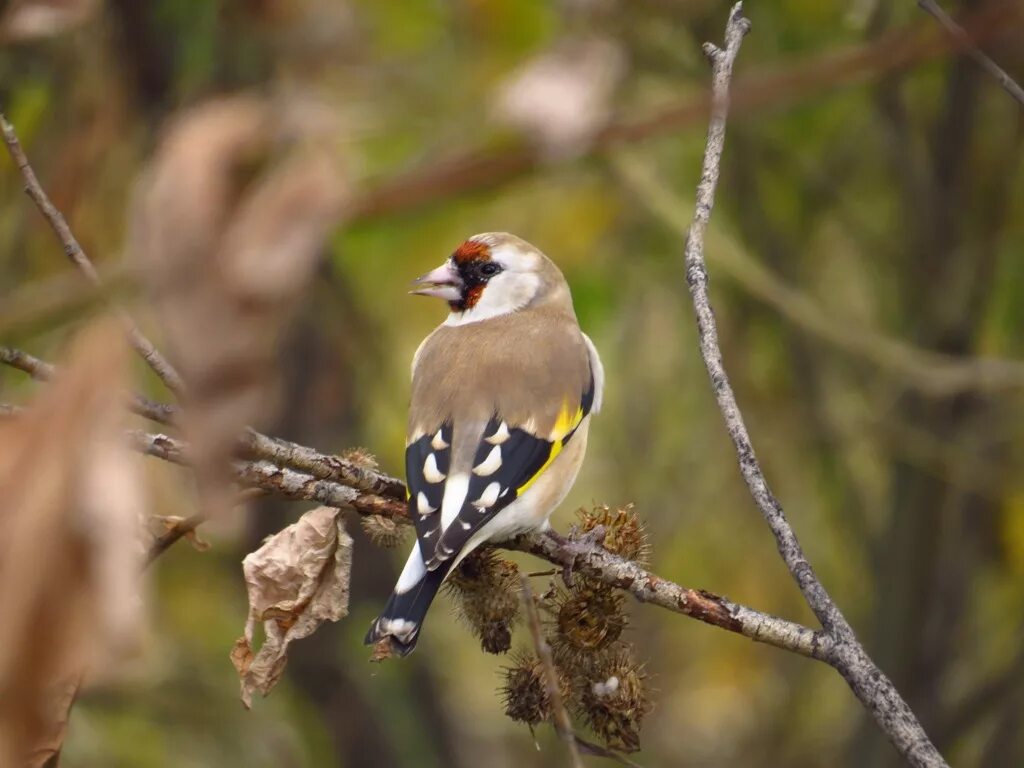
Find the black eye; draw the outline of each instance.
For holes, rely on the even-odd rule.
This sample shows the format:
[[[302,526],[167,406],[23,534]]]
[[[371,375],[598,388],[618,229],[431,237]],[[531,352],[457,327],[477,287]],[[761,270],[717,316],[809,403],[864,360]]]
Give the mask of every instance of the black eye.
[[[484,262],[479,268],[479,273],[486,277],[491,277],[497,274],[501,271],[501,267],[497,264],[493,262]]]

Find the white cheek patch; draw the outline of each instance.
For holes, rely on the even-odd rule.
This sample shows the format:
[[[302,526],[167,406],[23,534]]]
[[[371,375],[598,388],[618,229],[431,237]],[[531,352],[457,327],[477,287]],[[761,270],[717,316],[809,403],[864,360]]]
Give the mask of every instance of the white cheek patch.
[[[528,304],[536,296],[541,284],[540,277],[534,272],[522,272],[509,269],[490,279],[487,283],[476,305],[464,312],[452,312],[446,320],[444,325],[453,326],[464,325],[515,312]]]

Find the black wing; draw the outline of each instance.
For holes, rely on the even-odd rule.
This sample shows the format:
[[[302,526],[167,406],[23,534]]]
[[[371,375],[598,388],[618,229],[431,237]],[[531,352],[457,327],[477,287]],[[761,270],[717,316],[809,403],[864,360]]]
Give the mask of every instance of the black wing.
[[[421,543],[421,548],[428,570],[434,570],[457,555],[476,531],[521,495],[541,476],[572,438],[583,419],[590,412],[594,397],[593,383],[575,410],[565,409],[549,440],[520,428],[512,428],[497,417],[492,418],[485,429],[474,458],[466,499],[458,515],[442,533],[429,556],[430,547]]]
[[[408,445],[406,451],[406,473],[408,492],[408,510],[416,531],[424,561],[429,560],[433,555],[440,528],[440,513],[451,456],[452,424],[445,421],[436,433],[425,435]]]

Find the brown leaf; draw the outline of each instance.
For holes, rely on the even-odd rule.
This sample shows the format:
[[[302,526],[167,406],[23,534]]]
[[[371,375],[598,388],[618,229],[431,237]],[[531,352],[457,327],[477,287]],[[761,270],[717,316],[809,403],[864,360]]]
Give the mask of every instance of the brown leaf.
[[[107,320],[88,329],[74,342],[68,362],[18,419],[0,424],[0,551],[0,603],[5,609],[0,627],[0,765],[21,765],[29,752],[43,759],[59,750],[69,699],[83,674],[98,675],[133,648],[137,639],[141,600],[138,592],[144,547],[141,525],[144,502],[139,461],[125,440],[124,377],[127,362],[122,330]]]
[[[320,136],[323,128],[257,98],[239,97],[217,101],[187,112],[173,124],[137,193],[129,247],[142,266],[168,346],[187,386],[184,428],[188,436],[205,514],[229,508],[230,461],[243,426],[272,412],[276,342],[294,304],[313,273],[331,227],[336,223],[346,194],[336,160],[319,141],[307,140],[303,130]]]
[[[495,106],[498,118],[520,129],[532,137],[547,154],[558,157],[582,154],[611,117],[612,96],[625,71],[625,59],[620,46],[611,40],[598,37],[564,39],[549,51],[536,57],[512,75],[500,89]]]
[[[11,0],[0,19],[0,41],[6,42],[23,41],[49,37],[62,33],[80,25],[90,19],[99,7],[97,0]]]
[[[328,507],[320,507],[307,513],[297,522],[267,539],[261,547],[243,560],[243,572],[246,580],[250,609],[244,635],[236,641],[231,653],[231,659],[241,679],[241,698],[246,707],[250,707],[253,690],[266,696],[281,677],[287,661],[287,650],[290,642],[309,636],[324,620],[337,621],[348,614],[352,542],[344,527],[340,510]],[[262,647],[253,653],[254,633],[257,622],[262,622],[265,637]]]

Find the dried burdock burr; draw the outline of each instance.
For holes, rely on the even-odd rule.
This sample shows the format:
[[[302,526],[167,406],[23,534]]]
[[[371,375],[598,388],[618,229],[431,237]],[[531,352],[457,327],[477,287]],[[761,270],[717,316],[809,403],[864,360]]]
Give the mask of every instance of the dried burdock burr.
[[[640,747],[639,735],[642,719],[652,709],[644,684],[646,677],[642,666],[634,661],[627,647],[621,646],[611,652],[607,652],[594,659],[594,663],[584,679],[576,681],[577,707],[590,728],[609,748],[629,752],[637,751]]]
[[[512,664],[504,669],[504,682],[500,690],[503,701],[505,714],[514,721],[525,723],[532,727],[551,719],[553,714],[550,697],[547,691],[542,664],[534,654],[525,652],[517,652],[511,656]],[[559,682],[563,698],[568,699],[571,687],[567,678],[560,674]]]
[[[650,552],[650,546],[645,528],[632,503],[616,509],[612,509],[606,505],[596,506],[590,510],[580,509],[577,513],[580,520],[580,533],[586,533],[600,526],[604,526],[605,534],[602,544],[607,550],[624,558],[645,565]]]
[[[360,447],[352,447],[344,451],[339,457],[365,469],[376,470],[379,466],[377,459],[366,448]]]
[[[591,582],[587,580],[579,580],[569,591],[557,591],[551,601],[556,613],[556,625],[552,634],[552,644],[559,649],[560,657],[573,652],[588,652],[605,648],[619,639],[628,621],[624,609],[624,597],[606,585]]]
[[[507,652],[511,646],[511,628],[519,613],[521,602],[518,591],[519,578],[518,569],[515,564],[498,556],[492,549],[476,551],[466,557],[446,582],[446,589],[452,597],[463,619],[480,640],[482,649],[489,653],[498,654]]]
[[[403,542],[410,527],[406,525],[399,524],[395,519],[381,515],[370,515],[360,518],[360,523],[363,530],[374,545],[388,549],[394,548]]]

